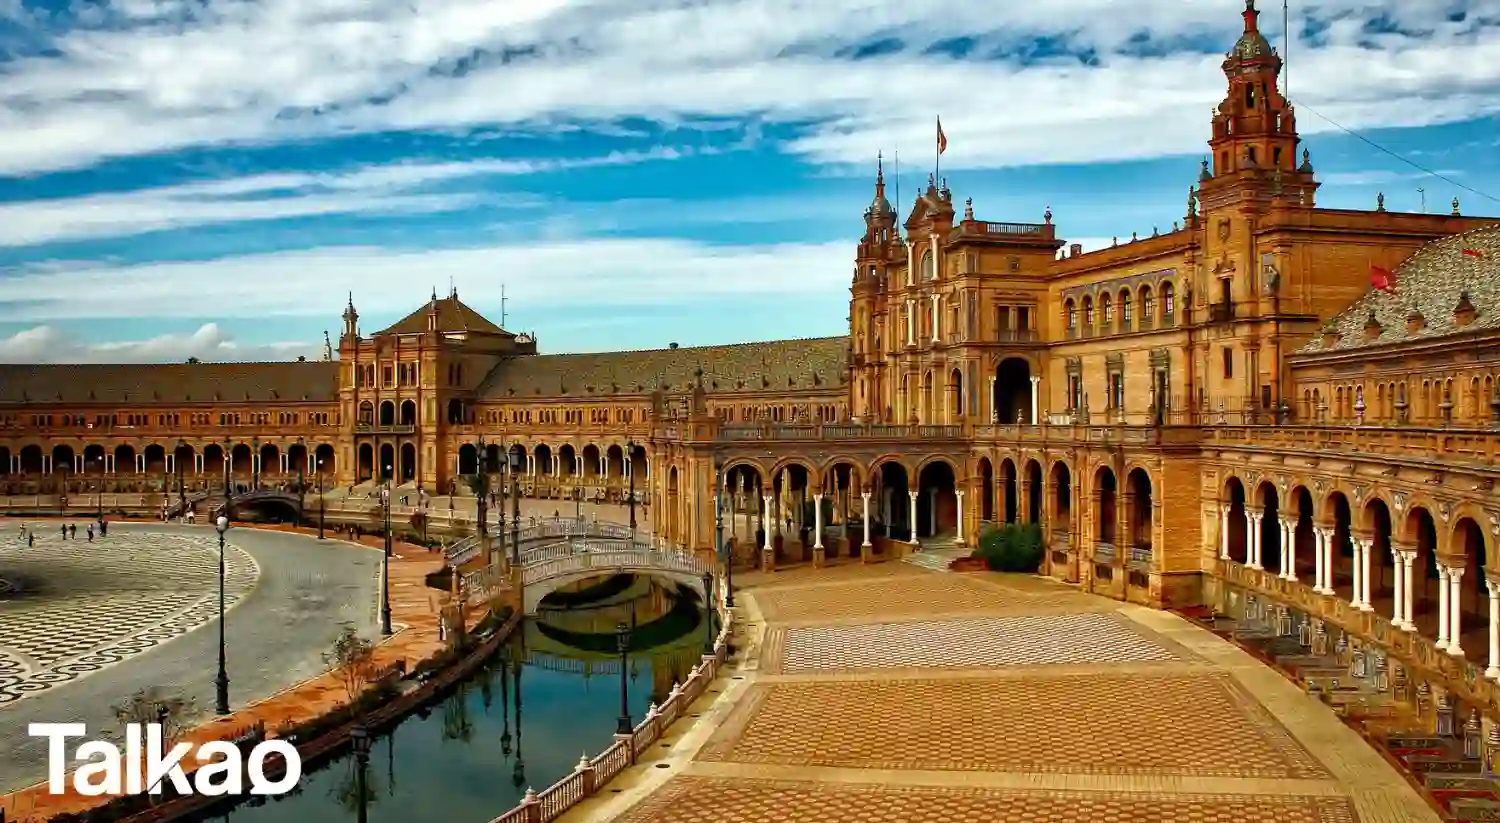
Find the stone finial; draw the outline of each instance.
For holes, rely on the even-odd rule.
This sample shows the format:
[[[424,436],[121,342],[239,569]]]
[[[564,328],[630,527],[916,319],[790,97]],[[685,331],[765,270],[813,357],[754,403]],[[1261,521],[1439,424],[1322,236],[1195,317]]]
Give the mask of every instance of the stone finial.
[[[1455,196],[1452,200],[1451,205],[1451,216],[1461,216],[1460,207],[1460,202],[1459,198]]]
[[[1464,327],[1472,323],[1478,313],[1470,298],[1469,294],[1466,290],[1461,292],[1454,310],[1454,324],[1459,327]]]
[[[1386,212],[1384,194],[1382,192],[1377,194],[1377,203],[1376,212]]]
[[[585,752],[581,754],[580,759],[575,767],[575,771],[581,772],[590,768],[590,762],[587,754]]]
[[[1175,232],[1179,230],[1179,221],[1174,221],[1172,225],[1172,231]]]
[[[1132,232],[1131,242],[1135,242],[1139,239],[1138,236],[1137,232]]]
[[[966,199],[965,203],[964,216],[964,221],[970,221],[974,220],[973,203],[972,197]]]
[[[1112,241],[1111,243],[1112,247],[1114,246],[1118,246],[1118,237],[1116,236],[1112,237]]]
[[[1153,227],[1152,237],[1157,237],[1159,236],[1159,232],[1158,227],[1154,226]]]
[[[1208,158],[1204,158],[1201,162],[1199,181],[1207,181],[1212,179],[1212,175],[1210,171],[1209,164],[1210,162]]]
[[[1302,155],[1302,165],[1297,169],[1301,172],[1305,172],[1309,173],[1313,171],[1312,165],[1310,162],[1310,153],[1308,149],[1304,148]]]
[[[522,800],[522,805],[532,805],[538,803],[538,798],[533,788],[529,787],[528,788]]]

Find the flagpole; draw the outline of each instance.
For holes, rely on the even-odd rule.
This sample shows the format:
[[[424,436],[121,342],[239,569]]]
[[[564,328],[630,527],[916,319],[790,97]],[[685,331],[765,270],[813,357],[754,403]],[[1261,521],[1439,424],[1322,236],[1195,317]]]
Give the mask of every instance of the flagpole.
[[[941,148],[941,122],[939,116],[936,122],[935,145],[935,155],[934,186],[938,185],[940,180],[940,159],[942,151]]]
[[[898,145],[895,150],[894,163],[894,178],[898,226],[897,231],[899,237],[899,222],[901,210],[904,208],[900,195],[899,149]]]

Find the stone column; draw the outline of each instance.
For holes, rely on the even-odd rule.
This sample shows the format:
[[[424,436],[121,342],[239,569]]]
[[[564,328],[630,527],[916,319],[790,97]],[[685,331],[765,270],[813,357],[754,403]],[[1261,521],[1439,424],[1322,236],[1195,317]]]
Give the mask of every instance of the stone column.
[[[1245,510],[1246,530],[1246,542],[1247,566],[1252,569],[1261,569],[1260,544],[1260,525],[1262,514],[1246,506]]]
[[[997,378],[991,375],[988,379],[988,394],[986,402],[986,415],[988,420],[992,423],[998,422],[998,411],[995,405],[995,387]]]
[[[763,519],[764,543],[762,547],[762,570],[769,571],[774,571],[774,555],[773,532],[771,522],[774,517],[773,506],[774,495],[763,493],[764,512]]]
[[[939,309],[940,295],[934,293],[931,297],[932,303],[931,315],[932,323],[932,332],[931,341],[935,343],[939,342],[940,338],[940,318]]]
[[[1484,675],[1489,679],[1500,679],[1500,587],[1493,578],[1486,579],[1489,605],[1488,636],[1489,647],[1488,652],[1488,665]]]
[[[1440,562],[1437,567],[1440,579],[1439,592],[1439,617],[1438,634],[1436,642],[1439,649],[1446,650],[1449,646],[1449,619],[1450,613],[1449,602],[1450,588],[1448,582],[1448,568]]]
[[[871,492],[865,489],[861,494],[863,509],[863,540],[861,546],[861,562],[869,562],[872,548],[871,533],[870,506]]]
[[[1325,544],[1326,536],[1323,527],[1315,525],[1312,528],[1314,539],[1315,565],[1315,572],[1314,591],[1320,594],[1324,594],[1328,577],[1328,571],[1325,561]]]
[[[1220,520],[1220,551],[1219,556],[1221,560],[1230,560],[1230,525],[1231,507],[1220,502],[1217,508]]]
[[[1416,554],[1415,550],[1403,551],[1404,582],[1403,595],[1403,624],[1402,629],[1409,632],[1416,632],[1416,627],[1412,619],[1414,608],[1414,580],[1413,576]]]
[[[914,547],[918,546],[917,501],[918,491],[909,491],[910,505],[909,510],[910,518],[909,518],[911,533],[909,542]]]
[[[1407,586],[1404,561],[1404,554],[1395,544],[1391,542],[1390,549],[1392,555],[1394,576],[1393,583],[1392,607],[1391,620],[1393,625],[1399,629],[1404,627],[1405,622],[1404,618],[1405,592]]]
[[[813,560],[815,569],[824,565],[825,555],[825,548],[822,541],[822,531],[823,525],[822,506],[823,494],[819,492],[813,495],[815,514],[815,526],[814,533],[815,541],[813,547]]]
[[[905,343],[909,345],[915,343],[915,307],[914,302],[910,297],[906,301],[906,338]]]
[[[957,502],[957,532],[955,540],[955,544],[961,546],[967,546],[966,535],[966,526],[964,504],[964,498],[965,492],[961,489],[956,489],[955,494]]]
[[[1447,648],[1450,655],[1457,657],[1463,657],[1464,653],[1461,643],[1462,630],[1461,611],[1460,582],[1465,570],[1463,567],[1450,567],[1448,571],[1449,577],[1449,591],[1448,602],[1450,611],[1449,618],[1449,644]]]
[[[1373,539],[1361,539],[1356,543],[1357,559],[1360,567],[1357,573],[1357,578],[1360,584],[1360,599],[1356,606],[1362,611],[1373,611],[1373,606],[1371,602],[1371,557],[1373,545]]]
[[[1032,376],[1030,379],[1031,386],[1030,401],[1030,418],[1028,422],[1034,425],[1040,422],[1038,417],[1039,407],[1039,390],[1040,376]]]
[[[1280,518],[1282,557],[1283,570],[1281,576],[1286,580],[1295,582],[1297,580],[1296,563],[1295,521],[1288,518]]]

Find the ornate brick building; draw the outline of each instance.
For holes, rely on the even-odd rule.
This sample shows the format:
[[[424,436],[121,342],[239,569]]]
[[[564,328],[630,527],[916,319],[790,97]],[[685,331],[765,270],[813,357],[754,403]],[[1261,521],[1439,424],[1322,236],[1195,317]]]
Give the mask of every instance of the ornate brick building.
[[[1277,80],[1280,64],[1248,3],[1242,35],[1223,60],[1226,94],[1211,116],[1207,159],[1185,186],[1184,214],[1169,227],[1088,254],[1060,239],[1050,210],[1039,223],[985,222],[934,179],[899,223],[879,169],[854,256],[848,337],[598,354],[540,355],[534,338],[500,329],[449,294],[430,301],[390,328],[363,336],[351,297],[340,339],[324,363],[0,367],[0,479],[14,493],[45,492],[66,481],[171,488],[179,471],[192,483],[283,481],[298,471],[344,486],[384,479],[445,494],[486,460],[495,470],[513,464],[528,496],[619,499],[630,477],[654,507],[659,534],[701,552],[715,546],[715,496],[723,499],[725,534],[738,563],[855,562],[899,555],[920,542],[973,544],[984,521],[1032,521],[1044,526],[1047,572],[1104,595],[1162,606],[1199,604],[1304,617],[1401,658],[1415,674],[1489,707],[1500,668],[1500,602],[1492,592],[1500,515],[1496,493],[1500,299],[1500,224],[1459,214],[1418,214],[1319,208],[1317,174]],[[1371,290],[1374,269],[1393,271],[1394,291]]]

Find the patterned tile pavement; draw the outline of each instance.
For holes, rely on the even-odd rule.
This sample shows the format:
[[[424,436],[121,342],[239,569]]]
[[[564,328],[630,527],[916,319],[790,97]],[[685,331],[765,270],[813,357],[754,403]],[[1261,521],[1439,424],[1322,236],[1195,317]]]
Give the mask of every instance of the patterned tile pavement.
[[[1240,795],[1174,795],[1001,790],[974,788],[927,788],[688,777],[678,777],[616,820],[620,823],[928,823],[974,823],[996,821],[1011,823],[1357,823],[1349,801],[1339,798],[1287,796],[1251,797]]]
[[[21,590],[0,600],[0,706],[95,672],[198,627],[218,617],[218,544],[189,536],[120,530],[90,542],[82,536],[66,540],[49,529],[39,529],[33,546],[12,538],[0,543],[0,573]],[[253,588],[260,572],[250,555],[231,545],[226,556],[226,608],[234,605]]]
[[[890,668],[988,668],[997,666],[1182,661],[1188,653],[1169,641],[1150,634],[1130,620],[1112,612],[1097,613],[1030,615],[816,627],[777,628],[770,631],[763,647],[761,671],[768,673],[803,674]]]
[[[1190,675],[1071,676],[997,680],[968,679],[836,682],[798,681],[756,685],[699,754],[698,760],[846,768],[1259,778],[1322,778],[1328,773],[1277,722],[1226,675],[1210,672]]]
[[[918,572],[914,575],[894,575],[837,585],[769,587],[755,591],[755,600],[767,622],[783,622],[878,617],[924,617],[936,614],[1003,609],[1038,604],[1039,596],[986,583],[963,575]]]

